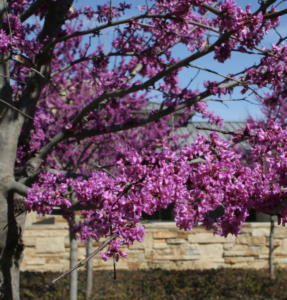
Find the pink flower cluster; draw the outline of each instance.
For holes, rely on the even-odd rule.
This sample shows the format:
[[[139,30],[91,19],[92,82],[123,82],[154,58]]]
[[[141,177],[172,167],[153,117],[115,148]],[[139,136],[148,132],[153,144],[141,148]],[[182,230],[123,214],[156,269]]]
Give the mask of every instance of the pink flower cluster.
[[[68,208],[72,205],[68,198],[68,188],[72,186],[72,180],[67,178],[61,173],[53,174],[49,172],[43,171],[43,173],[39,175],[39,179],[38,182],[33,184],[32,188],[28,192],[28,196],[26,200],[26,209],[30,211],[36,211],[40,214],[51,214],[53,206],[63,206]]]
[[[81,211],[85,221],[73,225],[73,231],[79,234],[82,240],[92,237],[97,240],[102,236],[116,233],[120,234],[119,239],[113,243],[109,251],[101,256],[106,259],[114,254],[124,256],[119,247],[124,243],[132,244],[135,240],[141,241],[144,234],[144,226],[140,226],[140,221],[143,213],[151,214],[160,209],[165,208],[170,204],[174,204],[175,220],[178,227],[185,230],[190,230],[199,222],[204,222],[210,229],[212,225],[208,217],[209,213],[219,206],[224,206],[224,215],[218,219],[215,228],[216,232],[224,236],[231,234],[239,234],[241,225],[248,215],[251,208],[255,208],[259,211],[270,211],[283,202],[283,208],[278,212],[284,225],[287,220],[285,201],[287,194],[287,180],[285,175],[287,170],[287,157],[284,150],[287,146],[287,130],[283,129],[279,123],[269,121],[268,130],[264,131],[258,127],[256,123],[249,125],[242,131],[252,146],[252,154],[255,159],[252,168],[243,166],[240,161],[241,155],[235,153],[227,141],[220,140],[216,133],[211,133],[209,140],[198,134],[194,144],[184,147],[179,153],[169,150],[165,144],[158,141],[149,150],[138,152],[125,150],[122,156],[118,161],[119,175],[115,178],[109,176],[103,172],[96,172],[87,180],[80,178],[73,181],[62,176],[45,173],[29,192],[26,205],[29,210],[36,210],[40,213],[50,213],[53,206],[71,205],[66,196],[69,187],[73,185],[76,199],[84,206],[93,205],[95,209]],[[192,162],[199,158],[203,158],[205,162]],[[237,136],[233,142],[239,142]]]

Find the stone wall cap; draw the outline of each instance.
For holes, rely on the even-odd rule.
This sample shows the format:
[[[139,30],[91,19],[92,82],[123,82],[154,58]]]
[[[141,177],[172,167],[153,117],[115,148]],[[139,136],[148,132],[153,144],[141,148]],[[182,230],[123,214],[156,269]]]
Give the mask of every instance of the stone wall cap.
[[[25,230],[54,230],[65,229],[69,229],[68,224],[66,223],[54,223],[56,224],[39,225],[31,225],[25,226]]]

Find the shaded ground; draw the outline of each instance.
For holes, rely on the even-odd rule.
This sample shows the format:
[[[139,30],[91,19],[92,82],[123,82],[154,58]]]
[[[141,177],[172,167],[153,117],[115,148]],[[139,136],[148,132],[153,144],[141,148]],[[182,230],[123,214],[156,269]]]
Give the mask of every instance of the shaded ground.
[[[198,300],[203,299],[242,299],[246,300],[261,299],[287,299],[287,270],[279,269],[276,270],[276,279],[271,282],[267,270],[251,270],[229,269],[210,270],[200,271],[196,270],[182,271],[166,271],[158,269],[146,271],[141,270],[133,271],[117,271],[117,279],[113,280],[113,271],[98,271],[94,272],[94,285],[91,299],[101,300],[112,299],[132,300],[137,299],[169,300],[194,299]],[[23,272],[21,275],[21,299],[53,300],[68,299],[68,278],[64,278],[52,287],[49,286],[49,282],[56,277],[59,273],[43,273]],[[85,289],[85,272],[79,272],[79,294],[78,299],[85,299],[84,295]]]

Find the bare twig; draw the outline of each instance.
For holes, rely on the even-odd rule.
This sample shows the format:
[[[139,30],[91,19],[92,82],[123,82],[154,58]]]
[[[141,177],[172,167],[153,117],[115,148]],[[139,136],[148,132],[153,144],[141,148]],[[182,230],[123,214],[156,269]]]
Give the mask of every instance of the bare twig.
[[[199,163],[206,163],[206,160],[202,158],[198,157],[199,158],[196,158],[188,162],[188,165],[191,165]]]
[[[24,113],[18,109],[16,108],[12,105],[5,101],[1,99],[0,100],[1,102],[13,109],[18,112],[24,116],[33,120],[34,120],[34,118]]]
[[[257,134],[248,133],[244,133],[240,132],[242,133],[237,132],[229,131],[222,130],[209,128],[200,126],[196,126],[196,129],[200,130],[204,130],[218,132],[224,134],[236,135],[243,136],[255,137],[256,135]]]
[[[101,246],[85,259],[83,260],[75,266],[58,277],[51,282],[50,285],[52,285],[65,276],[69,274],[73,271],[80,267],[84,266],[87,261],[88,261],[94,256],[102,250],[115,239],[119,236],[118,232],[117,234],[115,234],[105,241]]]
[[[111,172],[107,170],[103,167],[98,165],[99,164],[93,163],[93,165],[97,167],[99,169],[103,170],[104,171],[115,179],[117,178],[111,173]]]

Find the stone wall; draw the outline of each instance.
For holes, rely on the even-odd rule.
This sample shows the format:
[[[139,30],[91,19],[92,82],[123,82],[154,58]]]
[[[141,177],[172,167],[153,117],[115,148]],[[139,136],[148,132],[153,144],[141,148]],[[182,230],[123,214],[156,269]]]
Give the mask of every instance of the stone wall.
[[[239,237],[232,236],[224,237],[216,236],[199,226],[192,231],[185,232],[176,228],[175,223],[162,223],[146,224],[146,233],[143,243],[137,243],[133,245],[124,247],[128,254],[128,258],[120,260],[117,264],[117,269],[136,269],[157,268],[182,270],[187,269],[204,269],[224,267],[241,268],[268,268],[269,238],[269,223],[245,223],[242,228],[242,233]],[[27,225],[24,234],[25,249],[24,254],[24,259],[21,265],[21,271],[66,271],[69,267],[69,234],[67,224],[59,222],[52,225]],[[285,227],[275,225],[275,250],[274,263],[283,267],[287,267],[287,231]],[[112,269],[112,260],[103,263],[99,254],[94,257],[93,263],[96,270]],[[79,242],[79,260],[85,259],[85,246],[83,242]],[[94,248],[98,247],[101,243],[94,242]]]

